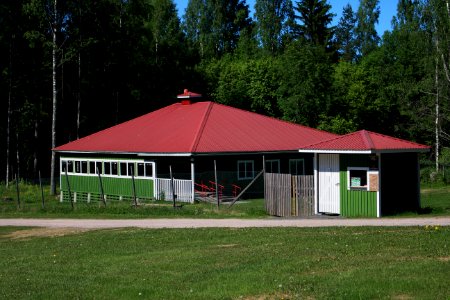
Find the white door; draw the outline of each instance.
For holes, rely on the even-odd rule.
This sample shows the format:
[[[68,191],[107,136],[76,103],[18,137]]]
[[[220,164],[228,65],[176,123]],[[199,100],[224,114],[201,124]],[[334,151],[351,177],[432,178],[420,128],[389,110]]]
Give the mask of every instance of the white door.
[[[339,154],[319,154],[319,165],[318,180],[319,184],[318,193],[318,197],[319,203],[318,208],[318,212],[321,213],[340,214],[340,190],[339,181],[340,183],[339,174]]]

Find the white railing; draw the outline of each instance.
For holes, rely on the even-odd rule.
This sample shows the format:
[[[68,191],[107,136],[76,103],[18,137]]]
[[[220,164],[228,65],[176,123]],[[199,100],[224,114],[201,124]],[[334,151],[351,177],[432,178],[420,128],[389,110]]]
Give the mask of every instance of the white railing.
[[[182,202],[186,202],[193,203],[194,201],[193,197],[192,180],[173,179],[174,193],[176,196],[176,200]],[[173,201],[171,183],[171,179],[157,178],[155,180],[155,198],[159,200]]]

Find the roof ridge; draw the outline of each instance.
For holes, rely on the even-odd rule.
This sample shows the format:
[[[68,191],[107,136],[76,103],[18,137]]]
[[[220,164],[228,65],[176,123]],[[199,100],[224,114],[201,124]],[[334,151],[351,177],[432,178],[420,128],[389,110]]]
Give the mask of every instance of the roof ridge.
[[[191,153],[195,152],[196,149],[199,143],[205,127],[208,119],[209,119],[210,113],[213,106],[214,102],[209,101],[208,106],[204,115],[203,116],[202,121],[195,135],[194,141],[192,144],[191,149]]]
[[[360,133],[361,133],[364,144],[367,148],[371,149],[371,150],[375,148],[375,146],[370,136],[368,131],[364,130],[361,130]]]
[[[422,144],[412,141],[401,138],[396,137],[387,135],[385,134],[379,133],[377,132],[367,131],[368,133],[379,136],[386,138],[388,138],[396,140],[400,142],[404,142],[413,145],[422,147],[426,146],[425,147],[431,148],[430,146]]]

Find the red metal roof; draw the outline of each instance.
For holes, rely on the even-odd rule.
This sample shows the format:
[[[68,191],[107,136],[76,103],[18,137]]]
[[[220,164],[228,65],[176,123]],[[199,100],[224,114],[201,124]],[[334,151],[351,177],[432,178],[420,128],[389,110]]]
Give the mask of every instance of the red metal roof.
[[[304,146],[327,140],[337,136],[333,134],[227,106],[211,102],[199,102],[187,105],[177,103],[69,143],[58,147],[53,150],[64,152],[105,152],[128,153],[219,153],[228,152],[295,151]]]
[[[425,151],[429,151],[430,147],[412,142],[364,130],[363,130],[345,135],[332,138],[332,139],[313,144],[304,147],[299,151],[306,150],[310,150],[310,152],[319,151],[334,151],[338,152],[343,151],[364,151],[373,152],[392,151],[396,152],[409,151],[415,151],[420,152]]]

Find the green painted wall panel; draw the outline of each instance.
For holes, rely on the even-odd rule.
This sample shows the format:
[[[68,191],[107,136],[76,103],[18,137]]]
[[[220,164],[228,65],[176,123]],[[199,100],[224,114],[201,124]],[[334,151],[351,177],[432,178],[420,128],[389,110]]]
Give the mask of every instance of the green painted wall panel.
[[[340,155],[340,193],[341,215],[348,217],[377,217],[377,192],[353,190],[348,190],[347,169],[349,167],[369,167],[369,155],[354,154],[352,155]]]
[[[105,195],[129,196],[133,196],[132,179],[129,178],[106,177],[105,175],[102,179],[103,190]],[[71,191],[72,192],[87,192],[100,194],[100,189],[99,178],[96,176],[84,176],[68,175]],[[154,181],[147,179],[139,179],[135,178],[136,197],[142,197],[149,198],[153,197]],[[61,191],[68,191],[66,176],[62,174],[61,179]]]

